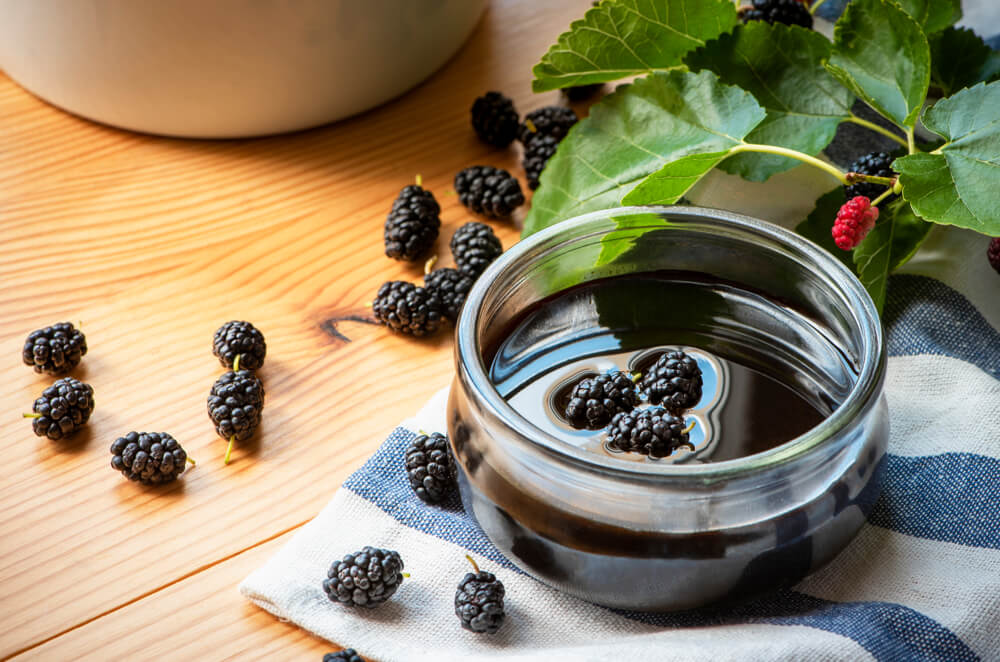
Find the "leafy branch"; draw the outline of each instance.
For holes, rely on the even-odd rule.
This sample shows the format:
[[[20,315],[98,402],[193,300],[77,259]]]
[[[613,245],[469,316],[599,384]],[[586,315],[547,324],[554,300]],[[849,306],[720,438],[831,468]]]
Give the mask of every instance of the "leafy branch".
[[[989,199],[1000,184],[1000,81],[1000,57],[970,32],[950,27],[962,15],[959,0],[854,0],[837,22],[832,42],[818,33],[795,26],[754,22],[739,26],[732,2],[719,0],[604,0],[565,32],[535,68],[534,88],[538,91],[640,75],[592,107],[590,116],[572,129],[546,167],[524,227],[524,235],[580,213],[627,204],[673,204],[714,167],[757,182],[802,163],[825,171],[841,185],[865,180],[885,188],[879,221],[847,260],[881,306],[889,273],[914,255],[933,223],[964,227],[988,234],[1000,235],[1000,209]],[[819,157],[842,122],[850,122],[896,140],[907,153],[891,164],[896,176],[879,178],[847,173]],[[815,213],[800,226],[801,233],[818,240],[836,250],[829,238],[839,190],[820,198]],[[858,96],[899,129],[902,136],[856,116],[849,109]],[[923,152],[915,137],[918,120],[944,143]],[[948,95],[924,110],[932,88]],[[883,203],[891,187],[901,198]]]

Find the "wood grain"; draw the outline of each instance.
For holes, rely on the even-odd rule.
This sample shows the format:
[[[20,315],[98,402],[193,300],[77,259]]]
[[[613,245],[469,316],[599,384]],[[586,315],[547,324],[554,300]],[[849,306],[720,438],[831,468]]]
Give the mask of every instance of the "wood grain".
[[[223,559],[263,559],[265,545],[246,556],[239,553],[303,524],[323,506],[341,481],[369,455],[395,423],[414,412],[432,392],[448,383],[452,374],[450,333],[425,342],[393,336],[380,327],[349,321],[330,326],[337,317],[367,317],[366,303],[385,279],[419,279],[420,267],[396,263],[383,256],[381,228],[391,200],[419,172],[441,202],[444,227],[437,246],[445,264],[450,233],[472,218],[449,192],[455,171],[478,162],[502,166],[523,178],[517,149],[491,150],[477,141],[468,126],[468,106],[485,89],[500,89],[513,96],[521,112],[557,101],[557,94],[530,94],[530,66],[587,2],[576,0],[540,3],[509,0],[494,2],[469,42],[443,69],[408,95],[362,116],[322,129],[259,140],[189,141],[144,136],[92,124],[44,105],[0,74],[0,352],[0,395],[9,423],[0,428],[0,636],[0,656],[57,650],[65,632],[89,633],[84,647],[97,658],[118,632],[150,627],[162,618],[156,596],[188,586],[226,599],[188,605],[192,619],[211,619],[221,627],[198,635],[208,650],[224,650],[230,636],[268,622],[246,616],[234,584],[253,566]],[[35,374],[19,363],[20,345],[30,330],[62,320],[82,321],[91,350],[73,375],[95,386],[97,407],[89,427],[69,443],[36,438],[19,415],[53,379]],[[205,412],[205,397],[222,369],[210,353],[211,334],[222,321],[250,318],[267,335],[268,356],[261,374],[268,394],[263,426],[255,442],[237,448],[233,465],[221,465],[225,444],[215,436]],[[109,468],[109,442],[132,429],[171,432],[199,463],[172,486],[151,490],[128,482]],[[283,627],[262,630],[295,650],[300,636]],[[517,239],[514,224],[493,224],[506,247]],[[166,634],[183,635],[171,619]]]
[[[249,659],[321,661],[323,654],[340,648],[284,622],[245,601],[236,590],[219,591],[217,587],[233,587],[284,544],[291,535],[286,534],[120,608],[18,656],[17,661],[70,660],[105,662],[112,660],[155,660],[159,662],[183,662],[202,659],[241,662]]]

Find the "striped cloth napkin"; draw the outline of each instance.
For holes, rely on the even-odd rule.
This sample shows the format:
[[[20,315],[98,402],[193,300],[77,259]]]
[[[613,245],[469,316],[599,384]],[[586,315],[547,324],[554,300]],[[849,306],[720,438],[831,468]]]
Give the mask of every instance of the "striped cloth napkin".
[[[403,422],[363,467],[348,479],[322,512],[300,530],[268,563],[248,577],[239,588],[251,602],[322,637],[356,648],[364,657],[387,662],[506,660],[558,661],[655,660],[1000,660],[1000,276],[990,269],[985,254],[987,239],[971,232],[938,227],[918,256],[891,280],[885,314],[889,355],[886,391],[892,417],[885,490],[859,535],[833,562],[794,587],[735,608],[716,607],[677,615],[622,612],[600,607],[559,592],[521,573],[490,544],[456,499],[440,508],[426,505],[413,494],[405,478],[403,455],[416,430],[444,431],[446,392],[438,393],[415,418]],[[374,610],[354,610],[330,602],[320,585],[331,562],[368,544],[400,551],[410,575],[390,601]],[[469,568],[464,554],[469,553],[507,586],[507,620],[497,635],[478,635],[462,630],[452,608],[456,585]]]

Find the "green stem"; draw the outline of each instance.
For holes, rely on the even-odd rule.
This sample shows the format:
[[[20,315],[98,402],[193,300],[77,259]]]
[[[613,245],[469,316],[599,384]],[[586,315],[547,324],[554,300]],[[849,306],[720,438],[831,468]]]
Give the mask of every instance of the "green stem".
[[[907,145],[909,154],[913,154],[917,152],[915,141],[914,131],[916,130],[912,126],[907,132]]]
[[[861,182],[878,184],[886,186],[893,186],[897,179],[893,177],[885,177],[870,175],[866,175],[862,173],[854,172],[847,173],[847,178],[850,183],[857,183]]]
[[[852,114],[848,117],[848,121],[878,133],[892,140],[905,147],[907,146],[907,142],[903,139],[893,132],[877,124],[864,119]]]
[[[745,152],[765,153],[788,157],[821,169],[837,179],[843,186],[848,184],[845,174],[832,164],[798,151],[777,146],[748,143],[742,143],[730,150],[730,155]]]
[[[229,440],[228,444],[224,458],[224,464],[228,465],[231,460],[231,454],[234,444],[235,439],[235,435],[232,435]]]
[[[827,0],[815,0],[809,8],[810,14],[815,14],[816,10]]]
[[[21,415],[25,418],[39,418],[43,415],[36,413],[24,413]]]
[[[466,554],[465,557],[470,563],[473,567],[475,572],[479,574],[480,570],[477,564],[473,558],[470,555]]]
[[[890,195],[894,193],[891,187],[877,197],[871,202],[871,206],[874,207],[876,206]]]

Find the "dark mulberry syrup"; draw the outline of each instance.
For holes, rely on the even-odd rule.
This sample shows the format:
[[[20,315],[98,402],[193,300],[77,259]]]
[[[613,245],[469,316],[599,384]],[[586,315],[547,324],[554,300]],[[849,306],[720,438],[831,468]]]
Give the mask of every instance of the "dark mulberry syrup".
[[[718,304],[726,286],[698,279],[652,274],[604,279],[565,291],[530,308],[513,323],[490,358],[490,376],[499,392],[517,412],[544,431],[591,452],[632,461],[686,463],[722,461],[762,452],[795,438],[821,422],[832,410],[832,404],[797,389],[788,375],[789,368],[768,360],[766,348],[749,351],[731,333],[712,326],[712,306],[703,311],[690,304],[701,299]],[[606,444],[604,430],[577,430],[561,415],[570,391],[581,379],[613,370],[642,374],[663,353],[680,348],[696,359],[702,372],[703,385],[701,401],[682,414],[692,427],[689,447],[683,447],[664,459],[652,460],[642,455],[611,450]],[[644,399],[640,407],[651,406]]]

